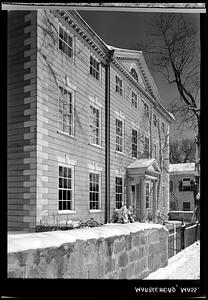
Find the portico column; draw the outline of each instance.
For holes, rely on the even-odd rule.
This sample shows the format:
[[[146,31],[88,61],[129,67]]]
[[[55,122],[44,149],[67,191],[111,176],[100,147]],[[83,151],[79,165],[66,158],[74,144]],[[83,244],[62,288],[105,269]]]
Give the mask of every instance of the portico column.
[[[145,217],[146,207],[146,181],[145,176],[142,176],[141,179],[141,218],[144,218]]]
[[[127,204],[126,202],[127,206],[131,205],[131,179],[132,178],[128,177],[127,182],[127,202],[126,200]]]
[[[153,182],[153,201],[152,206],[153,220],[156,219],[157,213],[157,182],[155,179]]]

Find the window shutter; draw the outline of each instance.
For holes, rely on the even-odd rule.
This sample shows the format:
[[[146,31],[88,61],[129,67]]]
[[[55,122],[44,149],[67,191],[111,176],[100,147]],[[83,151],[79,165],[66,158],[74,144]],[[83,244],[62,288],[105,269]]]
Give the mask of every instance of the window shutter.
[[[179,191],[182,191],[182,185],[183,187],[182,182],[182,181],[179,181]]]

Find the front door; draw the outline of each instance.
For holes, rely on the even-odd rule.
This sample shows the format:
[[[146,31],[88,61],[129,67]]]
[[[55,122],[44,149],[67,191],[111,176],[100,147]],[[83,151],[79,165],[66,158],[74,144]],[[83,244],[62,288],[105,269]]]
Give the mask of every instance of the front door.
[[[131,185],[131,204],[135,212],[136,208],[136,185]]]

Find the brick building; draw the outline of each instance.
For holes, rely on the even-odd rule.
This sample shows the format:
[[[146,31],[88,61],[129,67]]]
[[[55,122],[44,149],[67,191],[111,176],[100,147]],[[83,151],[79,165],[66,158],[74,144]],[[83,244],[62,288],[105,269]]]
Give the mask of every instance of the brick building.
[[[114,208],[120,208],[123,203],[133,205],[138,218],[143,219],[149,214],[155,218],[158,209],[167,216],[169,209],[169,177],[168,172],[169,150],[169,124],[174,118],[160,103],[160,96],[143,57],[142,52],[117,48],[106,45],[81,17],[76,11],[60,11],[39,10],[35,11],[13,11],[8,13],[8,175],[8,230],[34,231],[36,226],[41,223],[53,224],[58,221],[95,218],[98,222],[109,222]]]

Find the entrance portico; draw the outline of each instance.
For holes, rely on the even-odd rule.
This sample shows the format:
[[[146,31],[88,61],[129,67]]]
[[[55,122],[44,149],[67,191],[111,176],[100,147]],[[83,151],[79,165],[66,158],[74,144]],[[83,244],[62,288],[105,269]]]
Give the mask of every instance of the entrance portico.
[[[156,218],[157,208],[157,195],[158,181],[160,174],[160,169],[156,160],[154,159],[137,159],[131,164],[127,167],[127,204],[132,206],[134,208],[134,212],[138,218],[143,219],[150,213],[154,219]]]

